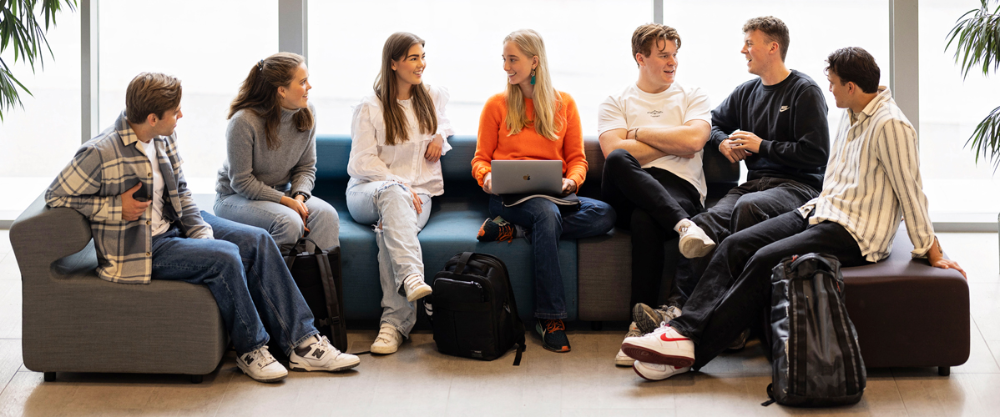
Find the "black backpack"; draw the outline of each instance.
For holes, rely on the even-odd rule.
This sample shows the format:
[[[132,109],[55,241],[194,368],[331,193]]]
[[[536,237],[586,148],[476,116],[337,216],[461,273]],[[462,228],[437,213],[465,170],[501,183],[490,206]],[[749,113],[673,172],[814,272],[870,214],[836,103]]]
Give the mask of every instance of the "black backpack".
[[[303,236],[284,258],[287,266],[300,292],[315,317],[314,325],[321,334],[327,337],[336,348],[343,352],[347,352],[347,337],[342,285],[340,250],[339,246],[329,251],[321,249],[309,238]],[[314,252],[307,252],[305,242],[310,242],[315,248]]]
[[[506,267],[500,259],[492,255],[464,252],[451,258],[442,270],[435,275],[432,282],[433,294],[424,299],[424,309],[431,322],[435,341],[441,353],[457,356],[485,360],[493,360],[502,356],[513,346],[518,345],[513,365],[519,365],[525,346],[525,328],[519,317]]]
[[[766,389],[771,400],[761,405],[768,405],[775,401],[783,405],[807,407],[822,407],[859,403],[866,385],[866,370],[862,359],[854,325],[849,318],[844,302],[844,284],[838,259],[830,255],[810,253],[802,256],[786,258],[772,270],[772,303],[769,333],[773,371],[772,383]]]

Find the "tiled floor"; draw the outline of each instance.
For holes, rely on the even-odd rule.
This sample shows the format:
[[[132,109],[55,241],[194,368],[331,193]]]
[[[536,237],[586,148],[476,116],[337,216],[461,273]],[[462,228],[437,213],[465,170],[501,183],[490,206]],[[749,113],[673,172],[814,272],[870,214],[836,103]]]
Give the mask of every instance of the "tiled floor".
[[[973,325],[971,358],[965,365],[953,368],[951,377],[938,377],[935,369],[869,369],[868,386],[861,404],[846,408],[815,410],[760,406],[770,379],[769,366],[754,345],[740,353],[719,357],[701,372],[654,383],[644,382],[628,368],[616,368],[611,364],[625,331],[570,331],[573,351],[565,355],[545,352],[533,338],[520,368],[511,366],[509,356],[489,363],[467,360],[437,354],[430,333],[416,334],[397,354],[384,357],[363,356],[357,371],[340,374],[293,373],[283,384],[259,384],[238,371],[231,353],[216,372],[196,386],[180,376],[71,374],[61,372],[56,383],[43,383],[41,374],[25,369],[21,361],[20,326],[20,279],[5,229],[0,234],[0,416],[123,415],[275,416],[279,415],[520,416],[685,416],[815,414],[858,415],[1000,415],[1000,271],[997,234],[945,234],[940,237],[944,247],[969,273]],[[352,351],[365,350],[375,335],[375,330],[351,332]]]

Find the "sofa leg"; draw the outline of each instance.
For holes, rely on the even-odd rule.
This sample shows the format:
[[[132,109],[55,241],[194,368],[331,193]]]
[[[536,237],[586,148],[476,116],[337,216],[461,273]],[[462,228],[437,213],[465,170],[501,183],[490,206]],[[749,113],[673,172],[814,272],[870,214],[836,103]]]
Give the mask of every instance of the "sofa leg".
[[[603,322],[601,321],[592,321],[591,324],[591,329],[594,331],[599,331],[603,329]]]
[[[43,377],[45,382],[52,382],[56,381],[56,372],[44,372],[44,377]]]
[[[938,370],[938,374],[941,376],[949,376],[950,374],[950,367],[948,366],[940,366]]]
[[[190,375],[190,382],[193,384],[199,384],[203,382],[203,375]]]

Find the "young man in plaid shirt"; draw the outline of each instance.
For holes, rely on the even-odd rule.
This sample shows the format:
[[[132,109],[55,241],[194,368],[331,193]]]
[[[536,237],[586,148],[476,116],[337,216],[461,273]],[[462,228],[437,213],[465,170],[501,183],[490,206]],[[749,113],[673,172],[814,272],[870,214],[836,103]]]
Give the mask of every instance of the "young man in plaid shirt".
[[[269,331],[288,355],[290,368],[301,371],[340,371],[356,367],[360,361],[356,356],[339,352],[313,326],[314,317],[295,284],[272,238],[265,230],[229,221],[198,210],[181,171],[182,160],[177,153],[175,127],[182,114],[180,80],[163,74],[141,73],[131,81],[126,92],[126,108],[111,127],[84,144],[45,193],[48,206],[74,208],[90,220],[99,262],[97,272],[102,279],[123,284],[148,284],[151,279],[174,280],[206,285],[212,292],[238,354],[237,366],[251,377],[262,382],[280,381],[287,376],[287,370],[268,353]]]

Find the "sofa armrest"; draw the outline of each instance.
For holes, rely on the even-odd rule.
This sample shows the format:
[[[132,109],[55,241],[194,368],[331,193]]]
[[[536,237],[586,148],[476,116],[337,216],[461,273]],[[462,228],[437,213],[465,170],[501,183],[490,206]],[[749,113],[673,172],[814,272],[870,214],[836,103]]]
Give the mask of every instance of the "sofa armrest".
[[[92,234],[89,221],[73,208],[47,208],[42,193],[12,224],[9,235],[14,254],[21,270],[22,280],[26,280],[32,277],[48,276],[48,271],[53,262],[82,250],[91,242]]]

